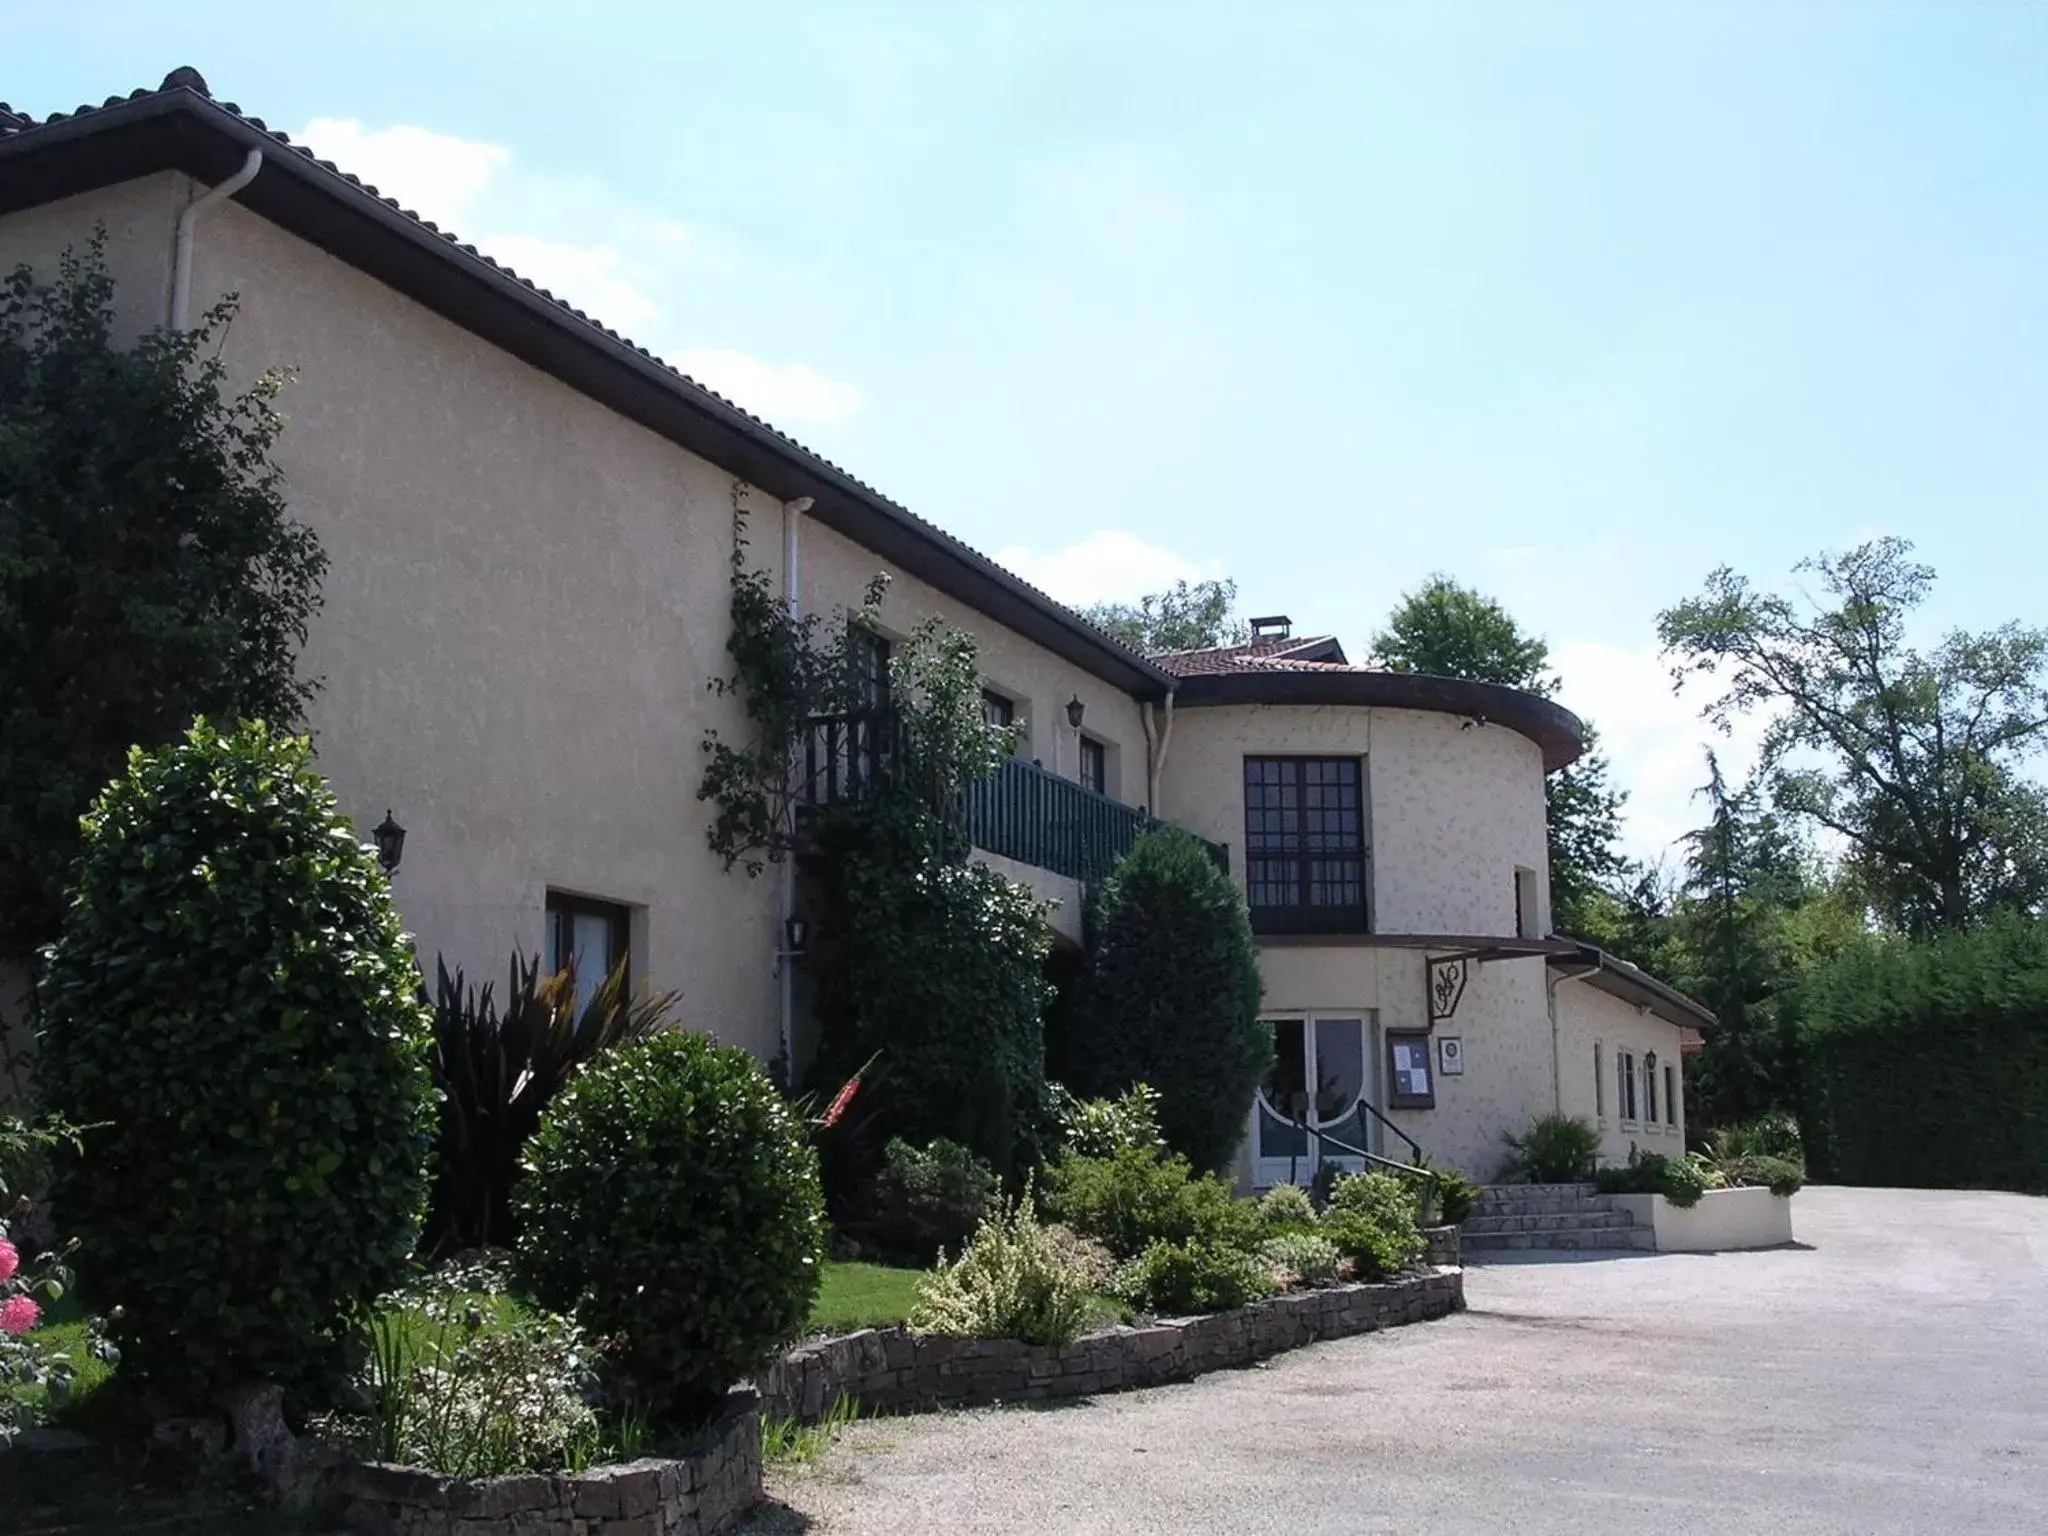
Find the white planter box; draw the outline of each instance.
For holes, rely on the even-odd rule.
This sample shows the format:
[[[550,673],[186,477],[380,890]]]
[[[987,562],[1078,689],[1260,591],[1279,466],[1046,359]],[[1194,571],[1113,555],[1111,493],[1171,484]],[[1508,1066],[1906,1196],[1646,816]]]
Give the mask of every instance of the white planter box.
[[[1629,1212],[1638,1228],[1652,1231],[1657,1252],[1737,1250],[1776,1246],[1793,1242],[1791,1213],[1792,1197],[1775,1196],[1767,1187],[1749,1187],[1706,1192],[1696,1206],[1681,1210],[1660,1194],[1610,1195],[1614,1209]]]

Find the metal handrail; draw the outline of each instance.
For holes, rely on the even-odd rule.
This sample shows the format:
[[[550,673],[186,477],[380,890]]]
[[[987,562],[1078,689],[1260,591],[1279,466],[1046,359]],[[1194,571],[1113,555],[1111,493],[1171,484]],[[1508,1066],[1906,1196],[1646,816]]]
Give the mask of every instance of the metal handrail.
[[[1406,1143],[1416,1163],[1426,1164],[1426,1154],[1413,1137],[1389,1120],[1384,1114],[1361,1097],[1356,1106],[1360,1114],[1361,1126],[1361,1139],[1364,1139],[1364,1118],[1368,1113],[1385,1128]]]
[[[1436,1206],[1438,1175],[1420,1162],[1424,1155],[1412,1138],[1390,1125],[1414,1150],[1418,1164],[1406,1164],[1351,1144],[1323,1129],[1280,1113],[1261,1098],[1261,1109],[1277,1121],[1336,1148],[1343,1155],[1355,1157],[1401,1176],[1422,1181],[1423,1196],[1420,1206],[1420,1224],[1427,1226]],[[1290,1154],[1290,1183],[1295,1182],[1299,1154]],[[1385,1118],[1360,1099],[1357,1108],[1371,1113],[1385,1123]]]

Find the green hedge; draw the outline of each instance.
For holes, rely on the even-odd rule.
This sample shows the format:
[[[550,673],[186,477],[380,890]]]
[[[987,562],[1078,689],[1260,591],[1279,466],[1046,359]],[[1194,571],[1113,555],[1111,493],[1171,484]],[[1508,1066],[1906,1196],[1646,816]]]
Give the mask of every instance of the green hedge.
[[[1848,954],[1811,980],[1801,999],[1802,1125],[1811,1177],[1853,1184],[2048,1190],[2048,922],[2007,915],[1967,932],[1915,944],[1875,941]]]

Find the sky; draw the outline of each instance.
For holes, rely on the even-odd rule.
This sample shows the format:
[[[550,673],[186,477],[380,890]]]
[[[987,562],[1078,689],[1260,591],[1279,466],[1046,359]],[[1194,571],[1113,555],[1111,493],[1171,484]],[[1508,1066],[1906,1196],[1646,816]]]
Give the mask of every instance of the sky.
[[[1067,602],[1128,599],[1182,577],[1231,576],[1245,611],[1340,635],[1355,660],[1401,594],[1441,571],[1490,593],[1551,646],[1565,701],[1596,724],[1628,802],[1627,850],[1654,859],[1695,822],[1708,745],[1743,763],[1757,725],[1719,742],[1658,657],[1655,618],[1724,563],[1779,589],[1802,558],[1887,533],[1908,538],[1941,576],[1918,633],[2043,619],[2048,547],[2048,6],[2032,0],[1650,0],[1361,3],[696,4],[149,4],[78,0],[13,22],[0,42],[0,97],[38,115],[156,83],[175,66],[587,310]]]

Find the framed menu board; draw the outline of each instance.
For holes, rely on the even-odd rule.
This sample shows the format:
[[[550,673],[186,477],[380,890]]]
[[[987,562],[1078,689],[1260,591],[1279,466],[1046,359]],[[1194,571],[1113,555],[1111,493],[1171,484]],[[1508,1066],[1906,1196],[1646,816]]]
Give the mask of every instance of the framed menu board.
[[[1429,1034],[1425,1031],[1404,1031],[1388,1030],[1386,1036],[1389,1062],[1388,1105],[1393,1108],[1435,1108]]]

